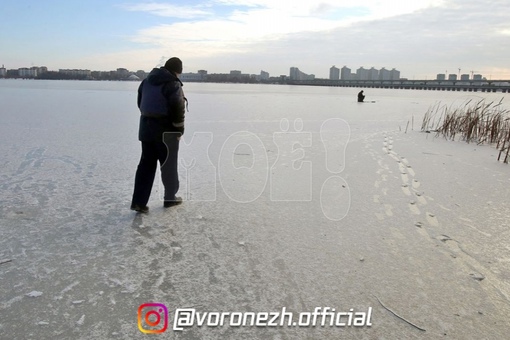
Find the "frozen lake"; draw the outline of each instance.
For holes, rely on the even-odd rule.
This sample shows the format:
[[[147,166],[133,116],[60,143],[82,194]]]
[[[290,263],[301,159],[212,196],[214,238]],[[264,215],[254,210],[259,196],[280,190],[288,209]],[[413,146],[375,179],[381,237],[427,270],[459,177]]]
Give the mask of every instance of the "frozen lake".
[[[424,113],[437,102],[455,106],[472,99],[500,100],[505,94],[432,91],[365,89],[366,103],[356,103],[357,88],[303,87],[298,86],[185,83],[184,90],[189,102],[184,139],[180,147],[181,196],[187,201],[181,206],[166,210],[161,207],[159,181],[155,184],[147,215],[138,215],[129,210],[135,170],[141,153],[137,137],[139,112],[136,106],[137,82],[103,82],[0,80],[0,155],[3,160],[0,173],[0,334],[2,339],[131,339],[144,337],[137,327],[137,310],[142,303],[157,302],[167,305],[171,322],[164,338],[197,339],[338,339],[470,337],[501,339],[510,332],[509,216],[510,166],[496,162],[497,152],[493,147],[447,141],[419,131]],[[175,308],[195,308],[199,312],[280,312],[283,307],[296,314],[322,307],[360,311],[373,307],[372,327],[265,327],[197,326],[177,332],[171,329]],[[421,332],[383,308],[378,299],[399,315],[426,330]]]

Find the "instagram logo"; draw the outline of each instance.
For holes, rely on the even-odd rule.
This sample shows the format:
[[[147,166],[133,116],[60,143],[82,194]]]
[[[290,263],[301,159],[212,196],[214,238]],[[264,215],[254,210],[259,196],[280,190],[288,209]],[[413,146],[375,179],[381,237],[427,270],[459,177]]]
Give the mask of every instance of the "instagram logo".
[[[140,305],[138,309],[138,327],[141,332],[146,333],[161,333],[165,332],[168,326],[168,312],[167,308],[164,304],[158,303],[145,303]],[[161,325],[161,319],[163,316],[163,325]],[[141,316],[145,313],[144,317]]]

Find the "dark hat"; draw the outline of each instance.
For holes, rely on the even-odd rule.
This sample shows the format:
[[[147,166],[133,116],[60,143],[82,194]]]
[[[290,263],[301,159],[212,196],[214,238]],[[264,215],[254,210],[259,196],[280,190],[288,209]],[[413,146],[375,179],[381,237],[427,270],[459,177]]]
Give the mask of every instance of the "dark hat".
[[[183,69],[182,62],[179,58],[175,57],[172,57],[165,62],[164,68],[171,72],[181,74]]]

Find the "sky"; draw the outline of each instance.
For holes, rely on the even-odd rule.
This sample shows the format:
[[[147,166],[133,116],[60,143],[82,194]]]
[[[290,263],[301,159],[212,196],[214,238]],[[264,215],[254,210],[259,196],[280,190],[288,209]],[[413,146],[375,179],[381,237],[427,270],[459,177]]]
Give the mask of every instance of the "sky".
[[[250,74],[259,74],[262,69],[272,76],[289,75],[289,67],[297,67],[302,71],[320,78],[329,78],[329,68],[347,66],[354,71],[360,67],[398,69],[403,77],[410,79],[434,79],[438,73],[455,74],[481,74],[488,79],[510,79],[510,0],[304,0],[176,0],[172,1],[92,0],[2,0],[0,4],[2,15],[0,22],[0,63],[8,69],[45,65],[50,70],[69,68],[109,71],[122,67],[132,71],[141,70],[149,71],[174,55],[182,59],[185,73],[206,70],[210,73],[227,73],[235,69]]]

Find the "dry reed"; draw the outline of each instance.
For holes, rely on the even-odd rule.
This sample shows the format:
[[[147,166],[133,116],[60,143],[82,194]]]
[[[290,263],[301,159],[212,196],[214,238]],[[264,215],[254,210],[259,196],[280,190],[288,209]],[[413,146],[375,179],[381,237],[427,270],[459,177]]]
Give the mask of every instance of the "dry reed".
[[[423,118],[421,130],[425,132],[436,132],[436,136],[441,135],[448,139],[453,140],[460,138],[468,143],[473,142],[480,144],[484,143],[495,145],[499,152],[498,161],[504,155],[503,163],[508,163],[510,151],[510,110],[502,108],[502,98],[498,103],[492,102],[487,102],[483,99],[476,102],[469,100],[460,107],[454,108],[437,103],[429,107]]]

